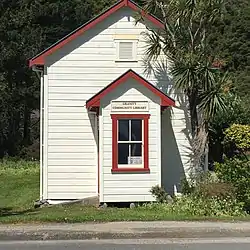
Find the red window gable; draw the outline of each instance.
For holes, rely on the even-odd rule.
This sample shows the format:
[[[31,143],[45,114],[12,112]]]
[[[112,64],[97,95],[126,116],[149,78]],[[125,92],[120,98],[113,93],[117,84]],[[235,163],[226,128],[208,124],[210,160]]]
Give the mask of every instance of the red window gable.
[[[148,81],[132,70],[130,69],[102,90],[91,98],[86,102],[86,106],[88,109],[93,108],[99,108],[100,106],[100,99],[107,95],[109,93],[120,85],[126,81],[131,78],[135,80],[142,85],[147,88],[156,95],[160,97],[161,101],[161,105],[162,107],[175,106],[175,101],[150,83]]]

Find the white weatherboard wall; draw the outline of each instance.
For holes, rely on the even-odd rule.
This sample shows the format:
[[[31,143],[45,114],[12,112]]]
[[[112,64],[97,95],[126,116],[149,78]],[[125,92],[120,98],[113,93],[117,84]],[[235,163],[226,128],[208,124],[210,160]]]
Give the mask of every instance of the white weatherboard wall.
[[[144,25],[140,23],[135,26],[133,15],[136,14],[130,9],[126,7],[113,14],[102,22],[76,39],[46,58],[44,78],[44,149],[44,176],[43,199],[73,199],[89,197],[97,194],[97,157],[96,138],[94,134],[95,127],[93,116],[89,115],[85,106],[87,100],[109,84],[130,68],[146,78],[152,83],[165,89],[168,87],[169,82],[165,69],[158,65],[157,69],[154,74],[144,75],[145,66],[144,59],[145,44],[143,32],[147,31]],[[115,38],[120,37],[124,39],[132,37],[138,39],[137,60],[132,62],[117,62],[116,58]]]
[[[134,80],[130,79],[120,85],[101,100],[101,106],[102,110],[100,120],[102,124],[100,132],[100,138],[101,152],[100,156],[101,162],[101,185],[100,202],[119,202],[150,201],[154,200],[150,192],[151,186],[160,185],[161,179],[161,161],[160,148],[161,144],[160,123],[160,98],[147,89],[142,85]],[[112,131],[111,108],[110,102],[115,100],[118,101],[149,101],[149,112],[143,112],[149,114],[150,114],[149,123],[149,163],[150,173],[111,173],[112,163]]]
[[[162,185],[169,194],[173,194],[181,191],[180,183],[182,178],[186,176],[188,179],[191,164],[190,160],[191,158],[191,154],[190,121],[187,102],[182,99],[183,95],[175,95],[176,99],[176,107],[170,108],[164,111],[161,115],[161,141],[162,145],[161,149],[162,159],[162,177],[161,181]]]

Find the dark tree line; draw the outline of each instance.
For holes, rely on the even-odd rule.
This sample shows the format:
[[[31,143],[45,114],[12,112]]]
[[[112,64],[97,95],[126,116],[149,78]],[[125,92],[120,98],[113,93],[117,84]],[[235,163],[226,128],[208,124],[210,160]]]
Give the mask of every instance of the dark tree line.
[[[115,1],[105,0],[0,0],[0,158],[6,156],[23,156],[37,147],[39,140],[39,92],[40,90],[39,81],[35,74],[28,67],[28,59],[52,44],[97,14]],[[228,0],[226,5],[227,11],[224,21],[220,23],[214,28],[211,40],[213,41],[215,50],[218,52],[218,58],[224,62],[224,66],[234,76],[236,91],[246,100],[250,100],[250,81],[249,77],[250,55],[250,8],[248,0]]]
[[[87,0],[83,1],[75,0],[1,0],[0,3],[0,107],[0,158],[6,155],[13,156],[17,156],[26,152],[23,150],[39,140],[39,115],[36,115],[39,108],[39,90],[39,81],[35,74],[28,67],[28,59],[32,57],[73,30],[83,23],[87,21],[104,8],[110,5],[111,1],[107,0]]]

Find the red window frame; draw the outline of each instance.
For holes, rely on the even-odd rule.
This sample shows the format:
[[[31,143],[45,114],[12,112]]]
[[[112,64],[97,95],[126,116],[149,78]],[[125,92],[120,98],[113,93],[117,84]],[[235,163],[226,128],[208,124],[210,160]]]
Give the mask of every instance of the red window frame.
[[[148,114],[111,114],[112,124],[112,172],[148,172],[150,171],[149,166],[149,122],[150,115]],[[136,167],[130,168],[124,168],[118,167],[118,120],[121,119],[142,119],[144,128],[143,131],[143,161],[144,165],[143,168],[134,168]]]

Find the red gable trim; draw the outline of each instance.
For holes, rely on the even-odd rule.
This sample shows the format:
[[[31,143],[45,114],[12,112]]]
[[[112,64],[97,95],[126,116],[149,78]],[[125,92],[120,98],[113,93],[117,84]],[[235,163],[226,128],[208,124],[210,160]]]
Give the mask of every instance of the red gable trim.
[[[144,17],[159,27],[162,28],[164,27],[163,23],[155,17],[151,15],[144,12],[142,11],[144,10],[132,1],[130,0],[122,0],[117,3],[101,14],[77,29],[65,37],[60,40],[56,43],[39,54],[31,59],[29,62],[29,66],[31,67],[35,65],[44,65],[46,56],[51,55],[49,54],[55,53],[54,52],[78,37],[88,30],[92,28],[97,24],[101,22],[105,19],[112,14],[125,6],[129,7],[133,10],[136,11],[140,11]]]
[[[86,106],[87,108],[100,107],[100,99],[101,99],[124,82],[130,78],[132,78],[147,88],[156,95],[160,97],[161,99],[161,106],[165,107],[168,106],[175,106],[175,101],[171,98],[169,97],[161,91],[139,75],[132,70],[130,69],[121,76],[106,87],[86,102]]]

